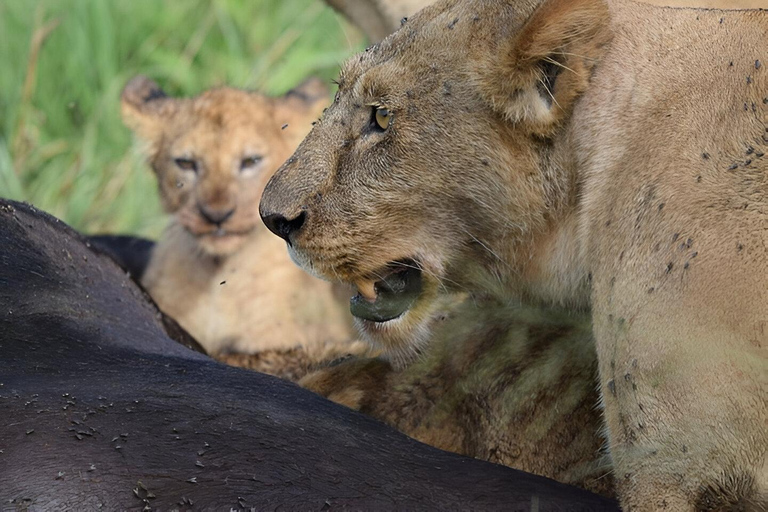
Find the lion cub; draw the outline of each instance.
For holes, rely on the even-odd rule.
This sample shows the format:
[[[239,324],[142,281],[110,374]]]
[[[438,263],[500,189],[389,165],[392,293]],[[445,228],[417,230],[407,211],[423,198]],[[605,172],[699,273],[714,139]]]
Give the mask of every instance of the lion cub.
[[[505,465],[551,478],[609,496],[614,496],[610,462],[603,449],[602,425],[597,384],[597,361],[589,314],[554,309],[496,303],[490,299],[469,298],[447,305],[443,295],[441,307],[433,311],[429,339],[422,342],[419,355],[407,363],[374,358],[352,358],[308,374],[299,384],[336,402],[377,418],[418,440],[442,449]],[[402,334],[411,326],[403,325]]]
[[[349,352],[353,336],[347,306],[331,284],[309,276],[291,262],[281,241],[269,233],[260,220],[257,206],[269,177],[294,150],[326,103],[328,91],[318,80],[311,79],[278,99],[256,93],[228,88],[211,89],[194,98],[168,98],[155,82],[139,75],[127,84],[121,97],[123,120],[148,145],[148,160],[157,177],[163,206],[174,217],[153,250],[141,283],[163,311],[175,319],[210,352],[260,353],[260,358],[247,364],[269,372],[297,377],[297,370],[317,355],[319,359]]]

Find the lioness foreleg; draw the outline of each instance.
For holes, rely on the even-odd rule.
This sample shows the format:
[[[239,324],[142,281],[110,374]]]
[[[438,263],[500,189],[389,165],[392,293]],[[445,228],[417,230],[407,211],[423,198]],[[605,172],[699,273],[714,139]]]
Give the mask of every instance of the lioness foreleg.
[[[618,489],[624,507],[630,510],[764,510],[766,474],[766,428],[767,414],[765,381],[767,372],[764,362],[741,333],[720,329],[693,315],[688,323],[671,317],[663,302],[633,306],[631,285],[621,286],[618,280],[599,284],[614,288],[595,309],[594,321],[606,422]]]

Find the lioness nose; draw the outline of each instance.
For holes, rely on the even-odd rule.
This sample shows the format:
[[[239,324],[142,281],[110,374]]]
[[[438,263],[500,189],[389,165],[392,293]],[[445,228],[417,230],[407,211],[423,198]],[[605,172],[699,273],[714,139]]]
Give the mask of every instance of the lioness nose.
[[[215,209],[209,208],[203,205],[198,205],[198,208],[201,215],[207,222],[220,226],[234,214],[236,208],[226,209]]]
[[[299,215],[292,219],[288,219],[281,214],[272,214],[262,215],[262,220],[269,230],[278,236],[289,242],[290,235],[300,230],[306,219],[306,212],[302,211]]]

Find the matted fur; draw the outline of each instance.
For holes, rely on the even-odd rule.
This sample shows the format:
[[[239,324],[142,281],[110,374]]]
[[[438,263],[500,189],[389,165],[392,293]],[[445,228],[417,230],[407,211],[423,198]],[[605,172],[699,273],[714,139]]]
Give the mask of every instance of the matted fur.
[[[622,0],[441,1],[421,11],[379,45],[349,61],[342,72],[337,100],[267,187],[261,206],[262,214],[294,218],[302,211],[306,222],[291,237],[294,258],[315,274],[352,283],[373,281],[387,264],[408,259],[418,262],[425,279],[447,289],[592,309],[607,430],[622,506],[632,510],[680,510],[765,507],[768,493],[768,366],[766,316],[768,309],[768,157],[768,13],[655,7]],[[394,351],[405,351],[411,334],[430,324],[429,306],[422,300],[396,320],[363,328]],[[387,131],[375,130],[371,113],[381,105],[392,115]]]
[[[357,354],[362,345],[355,342],[344,293],[334,289],[331,284],[306,275],[291,262],[282,243],[270,234],[259,220],[257,205],[267,180],[295,148],[327,101],[327,88],[317,80],[310,80],[282,97],[270,98],[258,93],[228,88],[213,89],[193,98],[169,98],[154,82],[139,76],[126,85],[122,98],[123,119],[146,142],[148,159],[158,179],[162,202],[173,218],[154,249],[141,283],[163,311],[175,319],[211,353],[224,352],[256,353],[266,351],[258,361],[249,362],[262,370],[282,376],[299,377],[301,365],[296,364],[296,350],[304,363],[341,357],[354,346]],[[220,228],[201,214],[201,207],[214,212],[232,208],[234,212],[220,227],[225,236],[214,234]],[[196,162],[197,171],[182,170],[174,160],[180,158]],[[241,169],[243,158],[261,157],[251,168]]]

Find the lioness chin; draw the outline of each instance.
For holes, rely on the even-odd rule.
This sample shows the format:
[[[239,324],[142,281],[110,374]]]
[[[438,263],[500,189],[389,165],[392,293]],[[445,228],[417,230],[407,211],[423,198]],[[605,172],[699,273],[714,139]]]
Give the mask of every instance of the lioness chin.
[[[282,376],[298,378],[313,361],[331,359],[362,348],[360,343],[355,343],[351,322],[344,299],[330,283],[312,278],[293,265],[278,240],[269,233],[259,219],[257,206],[266,182],[282,162],[291,154],[327,101],[327,88],[317,80],[310,80],[281,97],[271,98],[258,93],[228,88],[213,89],[193,98],[169,98],[152,80],[138,76],[127,84],[122,95],[122,111],[125,122],[147,143],[148,160],[157,177],[162,204],[173,218],[151,253],[149,264],[140,281],[163,311],[174,318],[212,354],[221,352],[260,353],[246,362],[232,355],[228,360]]]
[[[622,0],[443,1],[411,17],[399,31],[345,65],[333,105],[267,186],[259,209],[267,226],[287,241],[294,259],[312,273],[358,286],[351,308],[370,339],[405,358],[428,328],[437,309],[429,305],[436,287],[592,310],[605,421],[621,504],[628,510],[762,509],[768,504],[768,156],[768,12],[658,8]]]

